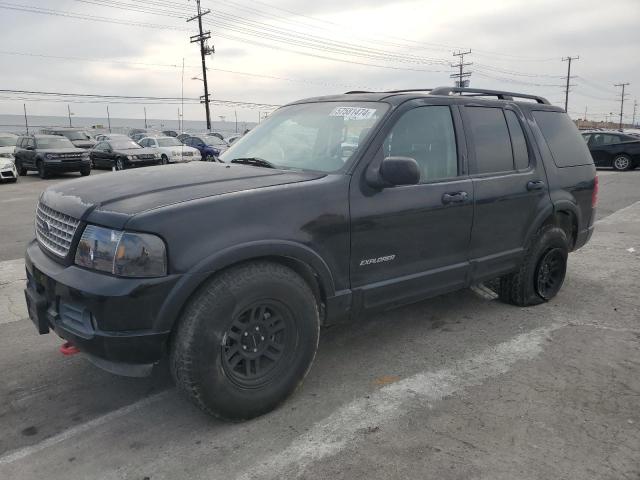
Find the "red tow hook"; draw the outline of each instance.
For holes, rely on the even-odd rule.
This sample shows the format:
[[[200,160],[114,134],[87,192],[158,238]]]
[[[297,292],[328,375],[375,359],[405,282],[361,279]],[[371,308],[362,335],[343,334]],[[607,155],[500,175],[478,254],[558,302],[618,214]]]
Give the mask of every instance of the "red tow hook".
[[[59,349],[61,353],[65,356],[70,356],[75,354],[80,353],[80,350],[69,342],[65,342]]]

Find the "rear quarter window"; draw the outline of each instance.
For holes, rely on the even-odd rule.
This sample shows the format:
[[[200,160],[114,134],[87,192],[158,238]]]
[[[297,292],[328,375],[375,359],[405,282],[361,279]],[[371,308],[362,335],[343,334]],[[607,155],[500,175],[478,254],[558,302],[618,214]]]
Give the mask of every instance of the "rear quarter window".
[[[564,112],[544,111],[533,111],[532,114],[551,152],[555,164],[559,167],[568,167],[588,164],[592,163],[592,158],[584,140],[572,120]]]

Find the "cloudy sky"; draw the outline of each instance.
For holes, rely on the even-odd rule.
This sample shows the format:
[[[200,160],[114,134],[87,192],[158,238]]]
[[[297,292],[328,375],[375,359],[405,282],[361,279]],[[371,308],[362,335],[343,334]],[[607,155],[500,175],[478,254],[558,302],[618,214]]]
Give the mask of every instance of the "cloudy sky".
[[[619,91],[613,83],[629,82],[626,112],[630,121],[634,98],[640,98],[640,0],[459,0],[455,1],[429,0],[401,2],[386,0],[351,1],[259,0],[202,0],[203,8],[212,12],[204,17],[217,53],[208,58],[210,87],[213,99],[277,105],[301,98],[360,89],[392,89],[449,85],[453,51],[470,49],[471,86],[541,94],[556,104],[564,105],[565,56],[580,56],[574,64],[569,109],[573,117],[597,118],[619,110]],[[195,13],[195,0],[1,0],[0,60],[0,88],[6,90],[181,98],[182,62],[184,57],[184,97],[194,99],[201,95],[202,82],[191,77],[201,76],[199,50],[188,41],[197,26],[184,20]],[[25,100],[31,115],[67,115],[67,99],[0,92],[0,113],[21,113]],[[105,115],[105,100],[70,98],[71,110],[80,117]],[[109,103],[112,117],[143,117],[144,100],[114,100]],[[213,114],[231,119],[236,109],[240,120],[256,120],[263,107],[213,105]],[[149,118],[176,119],[179,102],[152,103],[146,106]],[[185,119],[202,119],[203,107],[188,100],[184,110]]]

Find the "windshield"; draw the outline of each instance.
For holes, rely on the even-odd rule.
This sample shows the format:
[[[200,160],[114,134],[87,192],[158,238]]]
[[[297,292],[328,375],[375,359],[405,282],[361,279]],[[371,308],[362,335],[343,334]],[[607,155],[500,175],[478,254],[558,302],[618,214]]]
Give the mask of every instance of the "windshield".
[[[175,138],[159,138],[157,140],[159,147],[164,147],[181,146],[183,145],[180,141]]]
[[[16,146],[17,137],[1,136],[0,137],[0,147],[5,147]]]
[[[61,137],[56,137],[36,138],[37,148],[42,149],[53,149],[72,148],[76,148],[67,138],[60,136]]]
[[[60,133],[70,140],[74,141],[81,140],[88,140],[90,137],[85,133],[81,131],[65,131]]]
[[[113,150],[118,150],[138,149],[143,148],[132,140],[118,140],[116,141],[111,141],[110,144]]]
[[[277,168],[304,169],[325,172],[334,172],[340,170],[352,157],[358,147],[365,139],[370,131],[379,121],[388,109],[388,105],[382,103],[366,102],[325,102],[294,105],[281,108],[272,114],[267,120],[239,139],[220,158],[226,162],[242,158],[258,158],[268,161]]]

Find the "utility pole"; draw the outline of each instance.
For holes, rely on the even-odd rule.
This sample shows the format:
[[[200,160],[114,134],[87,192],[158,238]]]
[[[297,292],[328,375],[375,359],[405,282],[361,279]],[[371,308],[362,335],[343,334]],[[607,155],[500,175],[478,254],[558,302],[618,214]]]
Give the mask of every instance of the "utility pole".
[[[215,51],[214,47],[209,47],[206,42],[211,38],[211,32],[209,31],[203,32],[202,19],[203,16],[210,13],[210,9],[202,13],[200,0],[196,0],[197,8],[197,15],[187,20],[187,23],[197,19],[198,21],[199,34],[190,37],[191,43],[199,43],[201,56],[204,91],[204,96],[201,97],[201,103],[205,104],[207,130],[211,131],[211,123],[208,86],[207,79],[206,56],[216,52]]]
[[[564,57],[563,56],[562,61],[567,61],[568,63],[568,68],[566,80],[565,99],[565,111],[568,111],[568,103],[569,93],[570,87],[573,85],[570,85],[571,73],[571,65],[573,60],[578,60],[580,56],[574,56],[576,57],[567,56],[569,57]]]
[[[24,104],[23,105],[24,111],[25,125],[26,129],[26,133],[27,135],[29,134],[29,130],[28,123],[26,107],[26,103]]]
[[[627,81],[626,83],[614,84],[615,87],[622,87],[621,96],[621,103],[620,112],[619,123],[619,127],[620,131],[622,129],[623,121],[623,111],[624,105],[625,91],[625,87],[631,84]]]
[[[69,104],[67,105],[68,109],[69,126],[70,127],[72,127],[72,122],[71,117],[72,113],[71,115],[70,105]]]
[[[457,78],[456,83],[455,81],[457,87],[468,87],[469,83],[469,80],[463,80],[466,78],[470,77],[473,72],[465,71],[463,67],[473,65],[473,63],[464,63],[464,56],[470,54],[471,54],[471,50],[466,51],[460,51],[456,52],[454,51],[452,56],[461,58],[457,64],[450,64],[452,68],[459,68],[458,72],[450,75],[450,78]]]
[[[111,132],[111,130],[110,115],[108,103],[106,107],[107,112],[108,122],[108,128],[110,134]]]
[[[637,100],[634,100],[634,105],[632,121],[632,128],[636,128],[635,127],[636,112],[638,104]]]
[[[184,57],[183,56],[182,63],[182,70],[181,91],[181,110],[179,109],[178,113],[179,125],[179,133],[182,133],[184,131],[183,126],[183,119],[180,115],[180,111],[181,111],[183,116],[184,112],[184,69],[185,65],[184,61]]]
[[[142,107],[144,108],[144,126],[146,130],[147,128],[147,122],[146,107]]]

